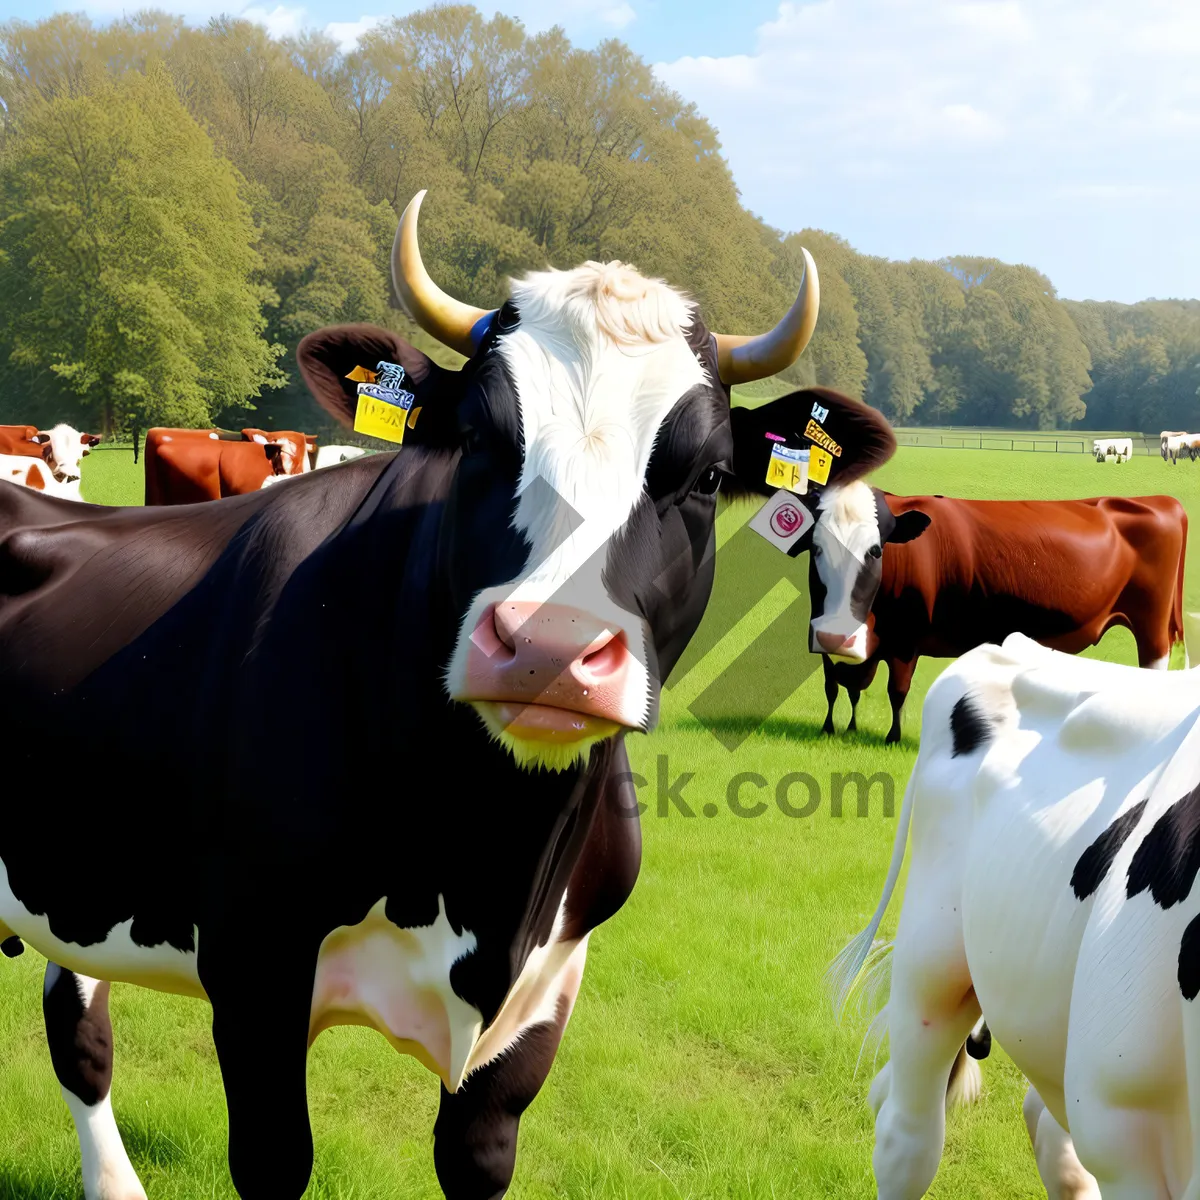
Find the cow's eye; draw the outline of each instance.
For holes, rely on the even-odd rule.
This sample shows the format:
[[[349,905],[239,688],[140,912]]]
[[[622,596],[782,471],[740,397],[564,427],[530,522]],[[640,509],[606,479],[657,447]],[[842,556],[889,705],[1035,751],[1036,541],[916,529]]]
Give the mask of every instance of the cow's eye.
[[[483,439],[479,430],[474,427],[469,427],[462,433],[461,446],[464,455],[473,455],[482,449]]]
[[[710,466],[699,476],[693,490],[702,495],[713,495],[719,490],[721,479],[721,470],[715,466]]]
[[[876,544],[871,547],[868,552],[871,556],[877,559],[881,557],[882,550],[880,545]]]
[[[811,553],[813,558],[815,559],[820,557],[822,553],[821,547],[814,543],[811,547]]]

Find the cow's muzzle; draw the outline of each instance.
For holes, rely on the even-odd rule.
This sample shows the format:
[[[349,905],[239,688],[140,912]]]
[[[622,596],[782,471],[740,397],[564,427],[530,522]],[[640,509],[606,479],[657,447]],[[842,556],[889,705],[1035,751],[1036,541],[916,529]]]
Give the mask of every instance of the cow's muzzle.
[[[454,698],[472,704],[494,733],[501,728],[509,740],[564,747],[605,738],[622,729],[639,729],[646,716],[645,680],[621,630],[615,631],[581,609],[558,604],[507,600],[485,607],[470,637],[464,680]]]
[[[812,652],[851,663],[864,663],[869,656],[871,639],[866,626],[861,626],[849,633],[814,630],[811,643]]]

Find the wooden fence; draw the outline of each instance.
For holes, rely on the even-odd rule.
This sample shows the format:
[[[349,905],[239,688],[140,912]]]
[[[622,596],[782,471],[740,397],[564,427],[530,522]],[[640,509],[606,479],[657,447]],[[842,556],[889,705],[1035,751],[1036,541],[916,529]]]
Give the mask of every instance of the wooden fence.
[[[998,433],[961,431],[948,432],[915,430],[896,430],[897,443],[902,446],[939,448],[992,450],[1037,453],[1093,454],[1093,442],[1109,435],[1092,434],[1076,435],[1039,435],[1016,432],[1011,436]],[[1160,439],[1156,435],[1112,435],[1130,438],[1134,456],[1161,456]]]

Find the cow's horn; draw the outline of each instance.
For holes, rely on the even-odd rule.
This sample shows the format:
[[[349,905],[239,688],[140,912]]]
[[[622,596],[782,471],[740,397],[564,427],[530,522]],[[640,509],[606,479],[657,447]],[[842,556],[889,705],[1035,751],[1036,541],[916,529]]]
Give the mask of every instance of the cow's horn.
[[[805,268],[797,299],[787,314],[772,331],[759,335],[733,335],[715,334],[720,379],[728,386],[747,383],[774,375],[785,369],[798,359],[808,344],[816,324],[819,308],[819,279],[815,264],[809,252],[801,247]]]
[[[450,297],[435,284],[426,271],[419,251],[417,233],[417,218],[426,190],[421,190],[410,202],[402,214],[394,241],[391,260],[393,282],[397,295],[409,316],[424,330],[443,344],[469,358],[473,355],[483,331],[475,327],[494,310],[483,310],[466,305]]]

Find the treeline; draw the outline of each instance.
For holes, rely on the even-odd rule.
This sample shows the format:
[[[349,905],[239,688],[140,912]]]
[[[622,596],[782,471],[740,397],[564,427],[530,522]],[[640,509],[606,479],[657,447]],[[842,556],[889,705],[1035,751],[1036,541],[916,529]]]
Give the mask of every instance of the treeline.
[[[583,52],[557,30],[533,38],[503,15],[487,21],[472,7],[439,6],[381,25],[346,56],[321,33],[279,42],[251,23],[221,18],[198,30],[163,12],[147,12],[98,29],[75,15],[0,26],[0,419],[42,421],[76,416],[112,435],[158,423],[327,428],[300,385],[291,355],[303,334],[322,325],[359,320],[389,325],[446,363],[462,361],[419,333],[393,305],[388,262],[398,214],[424,188],[421,237],[427,267],[442,286],[465,301],[490,308],[504,299],[506,277],[529,269],[619,258],[690,291],[712,329],[741,334],[771,327],[795,297],[804,244],[820,270],[823,311],[810,349],[784,380],[834,386],[877,406],[897,423],[951,423],[1027,427],[1200,428],[1200,303],[1156,302],[1133,306],[1065,303],[1036,270],[980,259],[900,263],[862,256],[834,234],[809,230],[784,235],[745,211],[712,126],[618,40]]]

